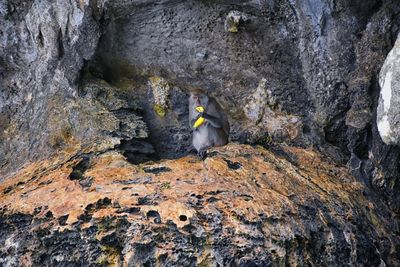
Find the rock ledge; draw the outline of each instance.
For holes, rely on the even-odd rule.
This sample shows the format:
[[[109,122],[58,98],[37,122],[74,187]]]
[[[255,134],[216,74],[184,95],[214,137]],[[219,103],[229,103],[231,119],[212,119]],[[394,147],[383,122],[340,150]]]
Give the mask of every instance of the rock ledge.
[[[383,263],[393,265],[399,264],[398,237],[398,226],[389,219],[391,215],[386,206],[373,200],[367,188],[347,173],[346,169],[320,156],[317,152],[293,147],[275,146],[269,149],[235,144],[230,144],[224,147],[212,150],[204,162],[190,155],[179,159],[133,165],[115,150],[103,153],[76,155],[65,161],[44,161],[30,165],[0,185],[0,263],[9,266],[100,266],[104,265],[133,266],[226,266],[234,264],[240,266],[259,266],[288,264],[309,265],[364,265],[377,266]]]

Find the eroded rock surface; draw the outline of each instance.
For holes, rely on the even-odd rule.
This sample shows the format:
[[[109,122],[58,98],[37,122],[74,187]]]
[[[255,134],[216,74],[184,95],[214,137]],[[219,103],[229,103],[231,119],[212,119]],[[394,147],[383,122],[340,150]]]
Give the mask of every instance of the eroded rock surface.
[[[347,164],[355,175],[369,183],[384,196],[395,210],[400,208],[398,169],[399,149],[391,147],[382,142],[375,119],[379,95],[378,72],[396,39],[400,24],[399,7],[397,0],[339,1],[164,1],[29,1],[4,1],[0,3],[0,91],[0,175],[4,177],[27,162],[45,158],[68,146],[68,140],[73,136],[77,142],[89,145],[97,136],[117,142],[134,163],[153,158],[176,158],[187,154],[190,149],[190,130],[187,124],[187,91],[200,85],[214,95],[229,114],[232,127],[232,139],[247,143],[265,143],[270,140],[306,147],[315,147],[339,162]],[[142,117],[147,127],[147,137],[141,139],[102,130],[98,126],[89,131],[84,126],[88,120],[79,120],[87,115],[95,117],[99,114],[97,109],[81,110],[82,84],[88,75],[103,80],[116,91],[125,91],[125,95],[109,93],[105,102],[136,101],[135,107],[126,108],[117,117],[124,123],[136,116]],[[260,94],[267,97],[260,102],[251,98]],[[259,111],[255,118],[247,106]],[[134,158],[134,151],[141,151],[138,160]]]
[[[66,139],[75,136],[87,136],[82,124],[87,122],[77,121],[75,117],[84,116],[79,104],[77,83],[85,61],[91,58],[97,46],[98,39],[101,34],[100,26],[97,22],[102,11],[103,3],[98,1],[36,1],[1,1],[0,6],[0,81],[0,174],[1,178],[10,171],[14,170],[30,160],[34,160],[46,157],[60,149]]]
[[[32,265],[37,266],[95,266],[108,264],[130,266],[226,266],[234,264],[240,266],[292,265],[342,265],[394,266],[399,264],[398,238],[398,224],[391,219],[392,213],[380,202],[375,200],[369,189],[349,174],[346,169],[335,164],[314,151],[291,147],[272,147],[268,149],[244,145],[230,144],[224,147],[213,150],[205,161],[200,161],[192,156],[152,163],[132,165],[118,152],[108,152],[96,155],[81,154],[62,162],[39,162],[27,167],[0,186],[0,233],[0,263],[10,266]]]

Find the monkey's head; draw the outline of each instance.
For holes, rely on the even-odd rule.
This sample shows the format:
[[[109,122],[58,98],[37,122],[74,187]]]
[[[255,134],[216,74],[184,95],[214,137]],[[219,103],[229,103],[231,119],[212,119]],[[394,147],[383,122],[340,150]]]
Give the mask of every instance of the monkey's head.
[[[207,94],[204,90],[200,89],[195,89],[191,91],[189,102],[190,102],[191,107],[196,108],[194,107],[200,106],[207,107],[209,100],[209,98]]]

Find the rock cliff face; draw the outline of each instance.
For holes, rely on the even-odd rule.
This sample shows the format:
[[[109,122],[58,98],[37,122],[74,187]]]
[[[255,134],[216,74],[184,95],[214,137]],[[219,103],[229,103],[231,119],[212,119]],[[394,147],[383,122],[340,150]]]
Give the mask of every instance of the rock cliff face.
[[[90,0],[60,1],[18,0],[0,2],[0,179],[3,187],[1,219],[5,225],[0,233],[3,263],[12,265],[20,262],[49,265],[122,263],[132,261],[178,265],[182,262],[229,265],[228,258],[235,254],[234,264],[245,265],[253,259],[255,264],[299,262],[303,264],[371,262],[375,265],[398,263],[397,217],[400,210],[400,176],[397,117],[398,47],[394,45],[400,28],[400,6],[397,0],[344,0],[186,1]],[[188,90],[200,86],[217,98],[228,114],[232,126],[231,141],[263,146],[284,147],[271,152],[235,145],[223,148],[205,162],[189,162],[190,140],[187,105]],[[238,179],[234,171],[226,171],[223,166],[210,170],[212,164],[223,161],[242,172],[240,183],[254,193],[244,206],[236,203],[234,186],[226,188],[228,193],[216,193],[208,211],[203,213],[188,204],[195,199],[205,206],[209,191],[216,191],[225,179]],[[177,197],[168,189],[175,179],[168,170],[180,165],[189,167],[181,174],[191,176],[190,168],[205,167],[208,171],[193,177],[193,188],[183,187]],[[262,171],[269,163],[278,166],[277,174],[291,173],[287,183],[256,194],[258,186],[250,183],[254,177],[269,185],[283,180],[255,176],[258,171],[270,177],[272,170]],[[180,232],[181,222],[162,213],[160,208],[151,211],[140,207],[162,202],[167,207],[188,208],[185,235]],[[140,178],[130,177],[146,162],[156,161],[169,159],[156,178],[151,172]],[[292,154],[300,158],[302,153],[317,159],[326,157],[320,168],[340,168],[340,175],[323,171],[320,178],[315,162],[304,161],[301,168],[293,162]],[[143,188],[148,191],[139,197],[147,204],[125,204],[122,191]],[[63,210],[50,200],[50,195],[68,199],[76,194],[77,198]],[[283,211],[279,197],[267,205],[273,190],[282,193],[292,203]],[[284,214],[285,220],[273,219],[250,212],[246,208],[269,210],[270,214]],[[110,247],[96,232],[105,223],[106,232],[113,230]],[[270,159],[258,166],[249,163],[242,149],[259,160],[266,157]],[[95,171],[114,169],[100,178],[86,174],[91,168]],[[237,216],[240,234],[225,229]],[[31,252],[36,247],[43,251],[54,248],[50,257]],[[157,241],[157,229],[162,229],[160,242],[142,241],[152,236]],[[231,218],[213,213],[225,202],[223,209]],[[72,243],[68,257],[58,249]],[[131,242],[132,236],[140,236],[139,248]],[[269,240],[271,232],[282,233],[278,239]],[[209,178],[215,174],[227,177],[217,181]],[[306,196],[319,201],[305,205]],[[223,247],[237,237],[239,244]],[[210,228],[206,228],[207,216],[213,217]],[[169,246],[182,246],[181,250],[173,252]],[[35,228],[44,230],[43,236],[36,235]],[[316,229],[324,229],[324,235],[316,234]],[[294,201],[288,192],[301,197]],[[81,255],[93,255],[84,262]],[[248,232],[257,233],[257,237],[249,237]],[[320,185],[310,185],[312,178]],[[360,224],[347,221],[350,217]],[[31,234],[21,234],[25,228]],[[188,193],[195,188],[194,197]],[[105,219],[109,212],[111,222]]]

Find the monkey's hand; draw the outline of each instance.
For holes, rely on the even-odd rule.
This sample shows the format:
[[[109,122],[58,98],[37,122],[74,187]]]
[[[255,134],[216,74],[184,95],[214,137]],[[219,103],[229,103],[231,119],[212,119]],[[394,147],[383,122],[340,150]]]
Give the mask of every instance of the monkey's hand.
[[[197,128],[202,125],[205,121],[204,117],[202,117],[203,111],[204,113],[204,108],[201,106],[195,107],[196,111],[200,113],[198,117],[193,126],[193,128]]]
[[[205,119],[199,115],[198,119],[196,120],[193,126],[193,128],[197,128],[202,125],[205,121]]]
[[[195,108],[197,112],[202,113],[205,111],[204,107],[200,106],[199,106]]]

